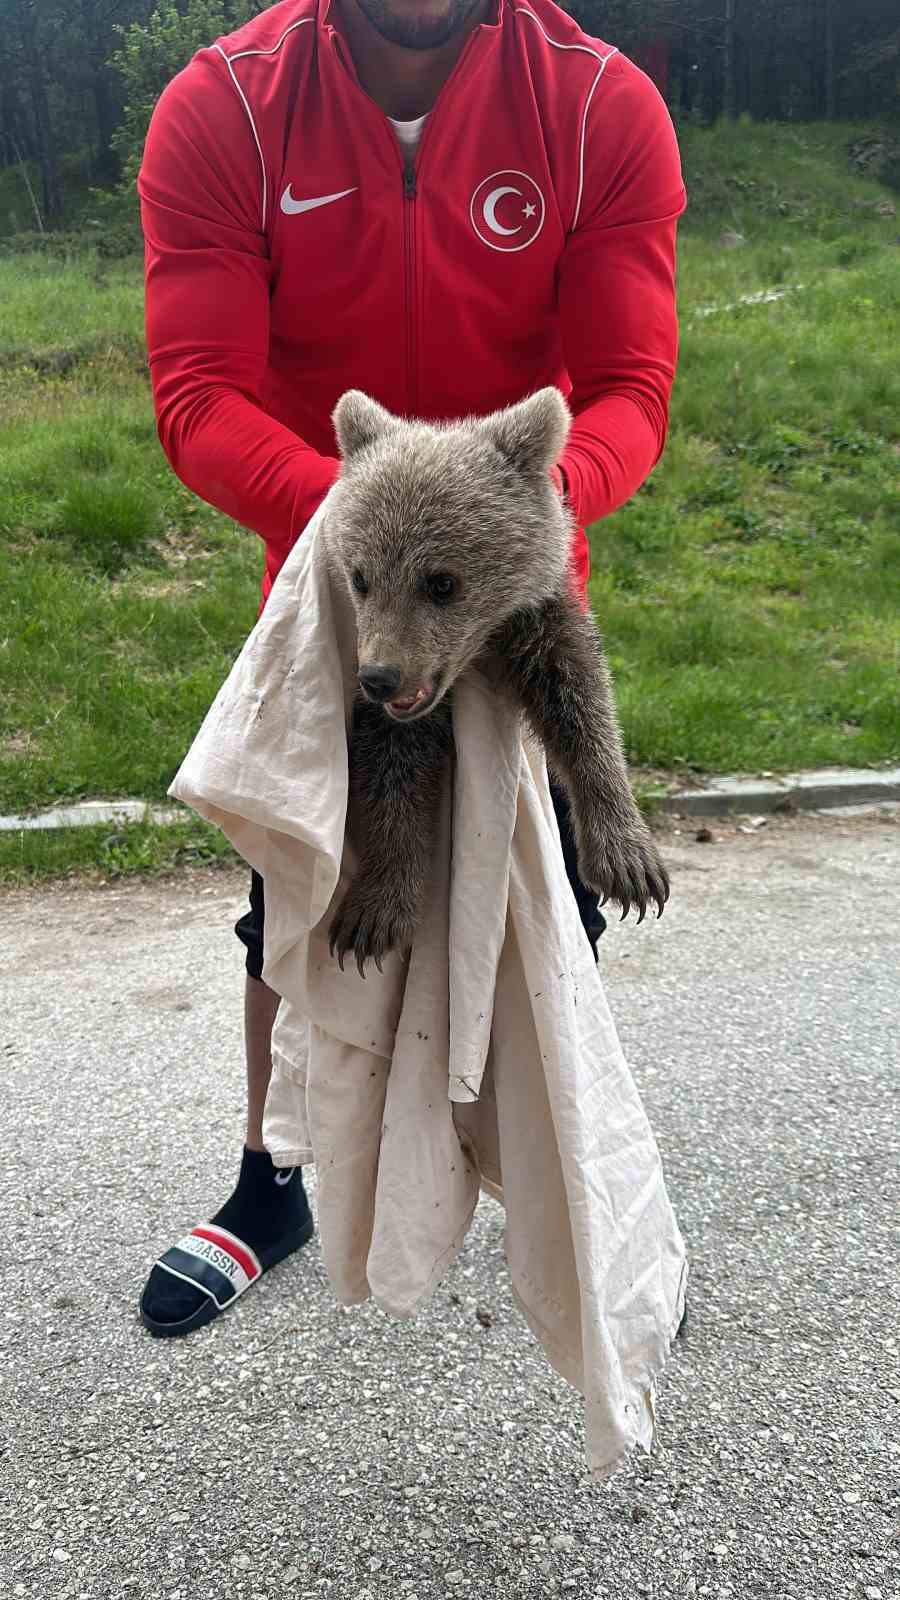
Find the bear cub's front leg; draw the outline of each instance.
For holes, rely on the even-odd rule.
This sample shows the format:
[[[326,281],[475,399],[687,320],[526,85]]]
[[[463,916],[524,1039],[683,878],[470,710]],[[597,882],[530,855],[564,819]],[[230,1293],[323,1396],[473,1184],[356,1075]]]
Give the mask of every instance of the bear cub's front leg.
[[[362,976],[369,959],[381,970],[382,959],[391,949],[409,949],[420,917],[435,846],[442,782],[452,744],[452,713],[446,700],[421,720],[405,724],[394,723],[381,707],[360,699],[355,706],[349,746],[351,810],[362,831],[357,872],[331,923],[329,944],[342,969],[346,955],[353,955]]]
[[[580,878],[604,899],[618,901],[625,916],[633,906],[642,920],[651,901],[661,913],[669,894],[669,878],[650,831],[642,817],[631,792],[607,665],[596,625],[568,593],[551,598],[541,606],[515,615],[491,641],[509,692],[518,700],[546,750],[549,764],[567,789],[572,809]]]

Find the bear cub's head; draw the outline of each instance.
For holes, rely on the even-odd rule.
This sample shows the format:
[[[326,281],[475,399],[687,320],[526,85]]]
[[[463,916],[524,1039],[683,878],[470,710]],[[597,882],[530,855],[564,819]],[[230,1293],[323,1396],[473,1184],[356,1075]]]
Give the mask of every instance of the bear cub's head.
[[[565,443],[571,419],[559,391],[549,387],[525,402],[485,418],[435,426],[399,419],[356,390],[342,396],[333,418],[343,465],[323,527],[331,565],[349,586],[357,617],[359,677],[363,692],[398,722],[425,716],[486,646],[491,636],[513,613],[538,605],[565,587],[572,524],[549,475]]]

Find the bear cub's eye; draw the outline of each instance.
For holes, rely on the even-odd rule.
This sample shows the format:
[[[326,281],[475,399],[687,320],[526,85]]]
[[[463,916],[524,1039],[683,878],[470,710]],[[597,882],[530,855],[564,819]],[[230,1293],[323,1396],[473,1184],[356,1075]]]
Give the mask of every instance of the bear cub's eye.
[[[354,589],[361,595],[367,595],[369,590],[369,586],[363,574],[359,569],[355,569],[352,574],[351,581]]]
[[[451,574],[441,573],[430,575],[426,580],[426,588],[430,598],[435,604],[442,605],[449,603],[455,596],[457,586],[455,578]]]

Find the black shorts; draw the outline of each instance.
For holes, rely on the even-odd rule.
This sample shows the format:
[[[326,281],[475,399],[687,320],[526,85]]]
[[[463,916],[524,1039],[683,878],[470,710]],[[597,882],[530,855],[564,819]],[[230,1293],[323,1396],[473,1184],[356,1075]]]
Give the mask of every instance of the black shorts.
[[[578,880],[576,849],[567,796],[555,785],[551,784],[551,794],[559,828],[566,871],[573,890],[581,919],[596,958],[598,940],[607,925],[599,906],[599,897]],[[251,873],[250,908],[236,923],[235,932],[246,948],[246,969],[249,976],[258,979],[262,977],[264,921],[264,891],[262,878],[255,871]]]

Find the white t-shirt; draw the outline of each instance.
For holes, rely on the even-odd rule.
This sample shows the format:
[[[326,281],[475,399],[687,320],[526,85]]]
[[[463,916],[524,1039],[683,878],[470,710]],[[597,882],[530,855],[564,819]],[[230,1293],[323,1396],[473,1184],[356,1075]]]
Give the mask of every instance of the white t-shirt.
[[[402,151],[405,157],[412,160],[415,156],[428,115],[427,113],[421,117],[410,121],[404,121],[388,118],[397,136]]]

